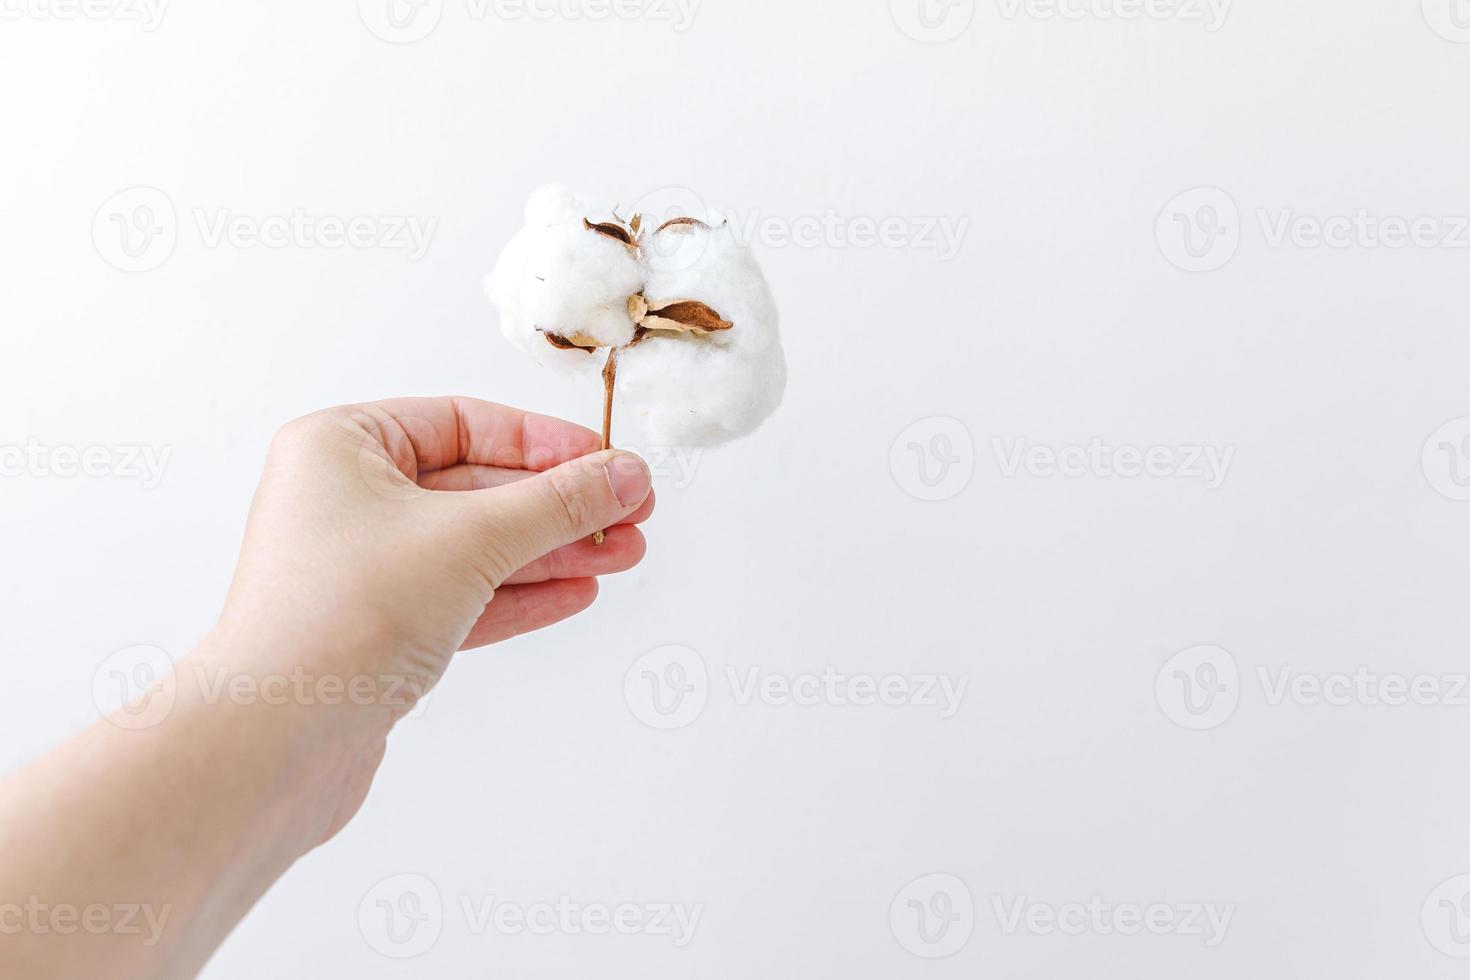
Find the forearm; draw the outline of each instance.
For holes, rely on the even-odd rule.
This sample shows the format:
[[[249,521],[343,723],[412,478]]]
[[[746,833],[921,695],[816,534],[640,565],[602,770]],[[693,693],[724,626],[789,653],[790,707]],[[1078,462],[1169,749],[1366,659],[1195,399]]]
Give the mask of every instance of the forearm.
[[[0,957],[6,977],[84,977],[94,979],[192,976],[253,903],[301,855],[328,835],[354,758],[371,747],[347,744],[324,728],[329,720],[311,706],[224,697],[205,665],[229,662],[228,651],[206,648],[182,663],[172,679],[172,705],[165,689],[144,713],[101,722],[0,785]]]
[[[490,644],[556,623],[587,608],[597,596],[596,576],[629,569],[642,558],[646,542],[636,526],[652,511],[651,473],[630,454],[598,450],[595,432],[468,398],[405,400],[331,410],[293,422],[276,436],[252,510],[234,581],[217,629],[142,706],[94,727],[0,785],[0,980],[183,978],[193,976],[248,909],[298,857],[335,834],[362,804],[391,728],[441,676],[457,650]]]

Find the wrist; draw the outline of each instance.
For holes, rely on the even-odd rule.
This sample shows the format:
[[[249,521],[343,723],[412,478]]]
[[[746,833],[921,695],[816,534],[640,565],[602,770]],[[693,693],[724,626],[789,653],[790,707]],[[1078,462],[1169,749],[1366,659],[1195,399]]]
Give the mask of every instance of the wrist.
[[[53,934],[11,936],[10,960],[52,964],[47,976],[192,976],[245,912],[296,859],[329,836],[350,815],[372,769],[374,741],[370,728],[343,724],[312,706],[292,699],[279,703],[242,695],[249,686],[219,687],[218,679],[241,676],[237,667],[220,674],[219,665],[244,662],[229,644],[214,636],[142,697],[0,784],[0,845],[8,856],[0,870],[0,893],[39,888],[51,906],[146,908],[156,925],[144,936],[111,931],[61,945]]]
[[[222,788],[236,807],[254,815],[251,836],[277,846],[271,860],[289,863],[335,834],[362,802],[393,722],[413,706],[401,683],[306,667],[307,658],[293,658],[277,647],[268,657],[218,630],[177,666],[176,679],[180,736],[204,748],[201,766],[223,778]]]

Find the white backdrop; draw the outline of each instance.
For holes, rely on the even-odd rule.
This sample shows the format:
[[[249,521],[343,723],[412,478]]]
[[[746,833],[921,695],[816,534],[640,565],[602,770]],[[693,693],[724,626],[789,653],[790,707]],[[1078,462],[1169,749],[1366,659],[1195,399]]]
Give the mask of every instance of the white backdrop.
[[[744,221],[782,305],[792,384],[781,412],[753,438],[661,473],[649,559],[575,622],[458,660],[423,712],[400,729],[363,813],[337,841],[299,863],[225,944],[206,977],[374,977],[1461,977],[1470,948],[1465,605],[1470,504],[1466,187],[1470,14],[1462,0],[1267,3],[1194,0],[683,0],[446,0],[236,4],[131,0],[0,0],[0,529],[4,543],[0,766],[11,768],[95,717],[110,671],[145,647],[182,656],[218,612],[267,438],[281,421],[328,404],[406,394],[470,394],[595,423],[599,392],[532,368],[500,338],[479,281],[516,225],[527,192],[550,178],[623,204],[685,186]]]

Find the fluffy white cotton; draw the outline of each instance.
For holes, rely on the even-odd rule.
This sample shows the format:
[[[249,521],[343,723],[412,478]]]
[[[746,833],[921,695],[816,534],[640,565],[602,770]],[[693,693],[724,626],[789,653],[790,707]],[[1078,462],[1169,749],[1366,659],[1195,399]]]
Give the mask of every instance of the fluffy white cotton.
[[[487,291],[501,313],[501,328],[507,339],[543,363],[569,369],[600,367],[601,359],[584,351],[560,351],[545,341],[545,331],[567,337],[579,333],[595,339],[600,346],[623,346],[633,339],[634,327],[627,310],[627,298],[641,290],[643,272],[632,250],[610,238],[585,230],[583,219],[597,215],[592,206],[558,184],[537,189],[525,208],[525,225],[506,247],[487,282]]]
[[[690,215],[709,224],[678,224],[660,231],[650,215],[637,252],[610,238],[587,230],[582,219],[609,220],[609,210],[598,210],[558,185],[537,190],[526,207],[526,224],[505,249],[486,286],[500,312],[503,333],[542,364],[570,370],[599,371],[607,354],[556,350],[541,332],[592,337],[603,347],[619,347],[615,415],[621,422],[636,417],[648,446],[712,447],[752,432],[778,407],[785,389],[786,371],[774,299],[754,258],[719,214]],[[692,300],[706,304],[734,325],[730,329],[704,335],[653,332],[631,347],[635,327],[627,311],[627,300],[641,292],[653,307],[665,301]]]
[[[778,335],[778,314],[773,296],[750,250],[738,241],[728,223],[713,227],[679,226],[649,237],[644,246],[645,295],[650,303],[691,298],[714,308],[733,328],[702,336],[654,334],[618,356],[618,394],[620,407],[639,416],[649,441],[660,446],[715,446],[752,432],[779,406],[786,385],[786,366]]]

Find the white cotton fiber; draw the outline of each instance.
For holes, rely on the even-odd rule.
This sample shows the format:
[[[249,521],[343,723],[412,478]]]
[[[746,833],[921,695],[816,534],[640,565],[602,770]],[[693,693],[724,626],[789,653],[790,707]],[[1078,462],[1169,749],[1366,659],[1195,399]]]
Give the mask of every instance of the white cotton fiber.
[[[737,240],[729,223],[713,227],[681,226],[652,235],[645,247],[645,296],[652,306],[663,300],[694,299],[713,308],[734,325],[730,329],[701,336],[652,336],[618,355],[618,393],[620,405],[641,417],[647,437],[659,446],[715,446],[752,432],[780,405],[786,382],[785,360],[779,341],[776,303],[750,250]]]
[[[674,224],[658,232],[658,221],[648,216],[636,249],[587,229],[582,221],[613,221],[610,210],[597,210],[559,185],[536,190],[526,208],[526,225],[509,243],[486,285],[500,311],[503,331],[510,340],[545,365],[570,370],[600,370],[608,351],[558,350],[545,340],[545,332],[592,341],[600,348],[617,348],[616,416],[638,418],[648,447],[711,447],[752,432],[779,406],[787,378],[774,299],[753,256],[719,215],[690,215],[700,221]],[[733,326],[705,334],[652,331],[634,343],[635,325],[628,312],[628,299],[641,293],[652,308],[673,301],[695,301],[710,307]]]
[[[508,244],[486,284],[490,296],[501,312],[501,330],[510,341],[544,364],[571,369],[600,366],[602,359],[579,350],[561,351],[546,342],[545,332],[567,337],[580,333],[595,340],[599,346],[622,346],[633,340],[634,326],[627,311],[627,298],[641,289],[642,269],[632,250],[609,238],[585,230],[583,218],[594,214],[592,207],[558,184],[537,189],[525,208],[525,225]]]

